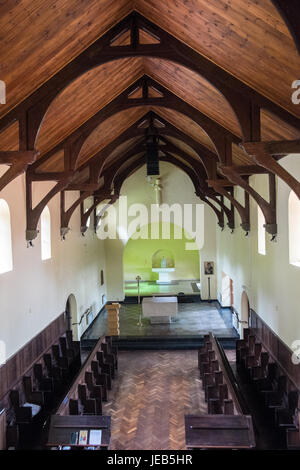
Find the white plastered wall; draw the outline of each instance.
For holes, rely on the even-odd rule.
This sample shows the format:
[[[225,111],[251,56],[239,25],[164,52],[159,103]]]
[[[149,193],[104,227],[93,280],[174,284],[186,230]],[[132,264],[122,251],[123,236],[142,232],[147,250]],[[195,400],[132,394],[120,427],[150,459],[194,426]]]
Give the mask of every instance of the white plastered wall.
[[[276,243],[270,241],[271,236],[266,234],[266,256],[258,254],[257,243],[257,204],[250,197],[251,225],[251,231],[247,239],[239,226],[240,222],[239,216],[235,212],[236,224],[236,229],[232,235],[228,229],[221,233],[217,228],[217,255],[218,277],[218,292],[220,294],[222,271],[229,275],[233,281],[234,289],[234,307],[241,315],[241,302],[242,292],[245,290],[249,298],[250,308],[254,309],[257,313],[289,347],[295,339],[300,339],[300,304],[299,300],[300,284],[300,268],[289,264],[288,210],[288,200],[291,189],[281,180],[276,177],[277,189],[277,213],[278,235]],[[280,160],[281,165],[285,168],[299,180],[300,176],[300,155],[290,155]],[[268,198],[268,187],[266,175],[256,175],[250,178],[250,183],[263,197]],[[242,201],[242,191],[237,189],[236,195]]]
[[[7,359],[37,334],[65,310],[68,297],[71,293],[76,297],[78,321],[87,308],[92,307],[94,317],[102,306],[102,295],[106,293],[106,282],[101,288],[100,283],[100,271],[105,269],[104,243],[97,238],[92,229],[93,223],[83,238],[80,233],[80,212],[78,207],[72,216],[70,224],[71,230],[68,234],[65,241],[60,241],[60,200],[57,194],[48,204],[51,213],[52,255],[50,260],[41,261],[41,253],[40,234],[34,242],[34,247],[27,249],[25,238],[26,219],[25,200],[25,176],[20,176],[11,183],[0,193],[0,197],[6,200],[9,205],[11,217],[13,249],[13,271],[5,273],[0,275],[0,340],[5,342]],[[35,204],[52,187],[54,183],[34,183],[33,199]],[[78,197],[79,192],[67,192],[67,207]],[[79,337],[88,326],[85,317],[79,329]],[[5,167],[1,166],[0,174],[4,172]]]

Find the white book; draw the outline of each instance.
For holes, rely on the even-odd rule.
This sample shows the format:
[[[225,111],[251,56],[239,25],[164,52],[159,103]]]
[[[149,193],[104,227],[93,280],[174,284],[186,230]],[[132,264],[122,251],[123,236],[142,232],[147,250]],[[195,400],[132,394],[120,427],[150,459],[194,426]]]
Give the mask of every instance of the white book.
[[[102,434],[102,430],[92,430],[90,431],[89,440],[89,445],[93,446],[98,445],[98,447],[101,443]]]

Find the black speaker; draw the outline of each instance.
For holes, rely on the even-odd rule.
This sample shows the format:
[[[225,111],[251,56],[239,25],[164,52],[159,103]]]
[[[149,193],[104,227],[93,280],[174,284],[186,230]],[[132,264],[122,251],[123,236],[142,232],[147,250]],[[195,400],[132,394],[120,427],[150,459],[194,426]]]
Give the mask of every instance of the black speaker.
[[[147,142],[146,145],[147,170],[147,176],[158,175],[159,175],[159,163],[158,146],[158,142],[156,138],[157,137],[152,137],[152,140]]]

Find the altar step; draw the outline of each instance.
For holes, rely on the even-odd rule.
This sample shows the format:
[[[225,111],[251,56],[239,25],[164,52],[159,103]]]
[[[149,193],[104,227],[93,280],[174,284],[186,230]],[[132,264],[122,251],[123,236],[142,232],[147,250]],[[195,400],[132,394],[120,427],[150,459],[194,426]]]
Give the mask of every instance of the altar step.
[[[182,295],[176,295],[177,299],[178,299],[178,303],[190,303],[198,302],[202,301],[200,295],[196,294],[184,294]],[[124,300],[124,304],[138,304],[138,297],[136,296],[126,296]],[[149,296],[141,296],[140,299],[141,304],[143,299],[145,297],[152,297],[152,295],[147,295]],[[159,296],[159,293],[155,295]]]
[[[203,336],[191,337],[142,337],[129,337],[114,338],[113,342],[117,345],[119,350],[182,350],[199,349],[203,344]],[[236,340],[240,338],[236,335],[231,337],[226,337],[216,336],[224,349],[235,349]],[[84,339],[80,341],[82,350],[92,350],[95,346],[97,342],[97,339]]]

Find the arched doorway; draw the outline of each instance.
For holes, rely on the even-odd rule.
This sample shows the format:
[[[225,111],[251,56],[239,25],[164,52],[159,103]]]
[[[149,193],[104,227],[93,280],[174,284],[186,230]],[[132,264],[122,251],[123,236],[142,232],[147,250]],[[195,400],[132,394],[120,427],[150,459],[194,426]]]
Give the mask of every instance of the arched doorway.
[[[221,287],[221,299],[220,297],[222,307],[229,307],[231,304],[231,291],[230,278],[226,273],[222,272]]]
[[[73,338],[74,342],[79,340],[78,328],[77,321],[78,323],[77,308],[77,304],[75,296],[72,294],[70,294],[67,301],[66,306],[66,313],[68,329],[72,330]]]
[[[242,320],[241,327],[241,337],[243,337],[243,329],[248,327],[249,326],[250,312],[250,306],[248,296],[246,292],[244,290],[241,297],[241,322]]]

